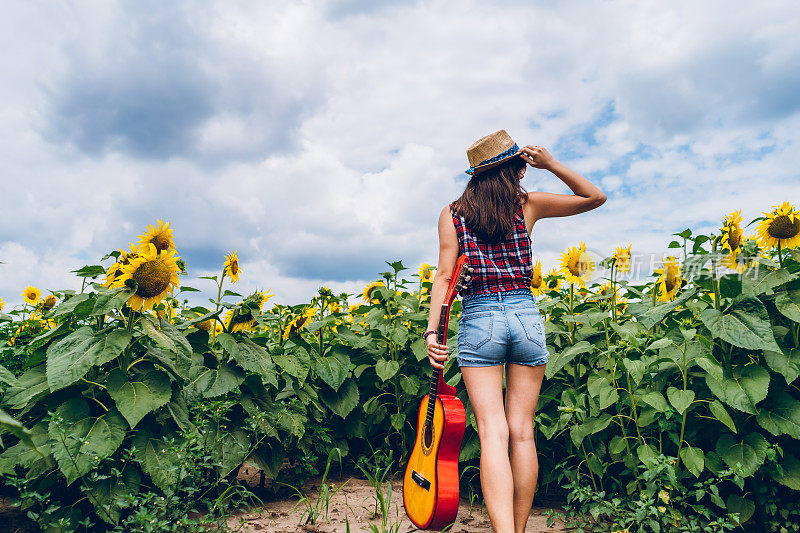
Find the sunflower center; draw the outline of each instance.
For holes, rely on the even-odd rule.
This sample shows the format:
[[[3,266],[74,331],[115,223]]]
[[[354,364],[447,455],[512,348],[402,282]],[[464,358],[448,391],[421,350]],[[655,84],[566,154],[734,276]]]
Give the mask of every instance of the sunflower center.
[[[787,215],[780,215],[775,217],[769,227],[769,234],[773,237],[779,239],[789,239],[797,236],[800,231],[800,218],[796,216],[793,222]]]
[[[140,265],[131,276],[138,284],[136,294],[143,298],[152,298],[162,293],[168,288],[171,278],[171,272],[168,266],[160,259],[147,261]]]
[[[736,228],[731,228],[728,237],[728,244],[732,251],[736,251],[739,247],[741,242],[742,231]]]
[[[157,234],[152,237],[150,241],[156,248],[159,252],[161,251],[168,250],[170,246],[171,242],[168,236],[164,234]]]
[[[231,274],[235,276],[238,275],[239,270],[238,266],[238,262],[234,262],[236,261],[230,263],[230,268]]]

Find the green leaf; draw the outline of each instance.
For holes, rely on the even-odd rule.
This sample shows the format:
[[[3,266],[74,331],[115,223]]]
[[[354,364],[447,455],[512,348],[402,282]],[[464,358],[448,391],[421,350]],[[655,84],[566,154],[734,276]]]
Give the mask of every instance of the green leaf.
[[[545,369],[545,375],[547,379],[551,378],[578,355],[583,353],[592,352],[594,349],[593,345],[583,339],[574,345],[567,348],[561,352],[557,352],[550,357]]]
[[[782,458],[781,466],[783,471],[782,475],[777,473],[773,474],[774,479],[780,483],[794,490],[800,490],[800,460],[795,456],[791,454],[787,454]]]
[[[767,363],[772,370],[783,375],[787,383],[791,385],[800,374],[800,348],[792,348],[788,355],[781,352],[765,350],[763,352]]]
[[[727,510],[732,513],[739,513],[739,522],[743,523],[749,520],[755,512],[755,503],[751,500],[742,497],[736,494],[729,494],[726,505]]]
[[[45,370],[45,365],[40,365],[26,372],[18,378],[18,384],[7,389],[3,398],[3,402],[12,408],[19,410],[24,408],[28,405],[30,401],[49,392]]]
[[[194,367],[190,373],[190,379],[186,389],[192,393],[198,393],[207,398],[220,396],[234,390],[244,381],[245,375],[238,367],[222,363],[218,368],[213,369],[202,366]]]
[[[94,278],[103,274],[107,272],[102,265],[86,265],[78,269],[69,272],[74,272],[79,277],[89,277]]]
[[[683,414],[689,406],[693,403],[695,396],[694,390],[680,390],[674,387],[669,387],[667,390],[667,397],[672,405],[678,412],[679,414]]]
[[[638,322],[648,329],[650,329],[659,322],[671,311],[693,297],[697,292],[697,287],[692,287],[684,292],[674,300],[651,308],[645,312],[636,316]]]
[[[716,399],[709,404],[709,408],[714,417],[725,425],[735,433],[737,432],[734,422],[721,402]]]
[[[136,377],[132,382],[122,370],[116,369],[109,374],[106,381],[109,394],[115,401],[118,409],[133,429],[146,414],[163,406],[170,400],[172,392],[171,385],[168,375],[161,371],[154,369]]]
[[[180,460],[175,448],[166,446],[163,440],[155,438],[149,428],[145,427],[139,429],[133,441],[133,445],[136,451],[136,459],[141,465],[144,472],[148,474],[155,485],[163,491],[168,491],[171,487],[175,487],[179,481]]]
[[[299,346],[295,346],[287,349],[292,351],[286,351],[282,354],[277,354],[273,355],[273,360],[283,371],[296,378],[301,384],[305,382],[310,369],[310,357],[307,351],[303,348]]]
[[[317,357],[315,361],[315,370],[319,377],[332,388],[337,391],[346,378],[351,366],[351,362],[349,356],[344,347],[338,345],[333,347],[327,356],[323,357]]]
[[[302,414],[289,409],[285,409],[277,416],[276,424],[290,433],[294,435],[299,439],[303,437],[305,431],[306,417]]]
[[[793,290],[789,292],[778,292],[775,297],[775,305],[779,312],[792,321],[800,323],[800,290]]]
[[[193,352],[191,345],[181,331],[169,322],[160,320],[146,314],[142,323],[145,334],[155,342],[158,347],[170,351],[178,356],[179,365],[183,365],[188,366],[192,356]]]
[[[112,409],[96,417],[91,414],[88,404],[80,398],[73,398],[60,405],[56,410],[55,414],[62,422],[55,418],[50,421],[48,432],[52,441],[52,451],[60,469],[70,484],[96,467],[100,461],[114,453],[123,441],[128,425],[117,409]]]
[[[31,430],[25,428],[23,424],[1,409],[0,410],[0,429],[9,432],[17,437],[27,446],[34,448],[36,447],[32,439],[32,435]]]
[[[218,468],[219,475],[223,477],[226,476],[235,469],[242,465],[250,450],[250,440],[246,432],[240,428],[233,431],[226,432],[222,438],[222,445],[221,449],[222,453],[220,464]]]
[[[323,403],[337,415],[343,419],[358,405],[359,397],[359,392],[354,380],[347,380],[340,388],[338,392],[332,390],[325,387],[320,388],[319,393]]]
[[[241,342],[237,343],[233,336],[224,332],[218,335],[217,338],[222,346],[241,367],[245,370],[259,375],[264,385],[272,384],[276,389],[278,387],[277,376],[277,370],[272,358],[267,350],[246,337]]]
[[[742,290],[743,294],[751,296],[758,296],[765,293],[771,294],[773,289],[790,281],[797,276],[788,272],[785,268],[781,268],[774,270],[757,266],[746,270],[742,275]]]
[[[750,433],[742,439],[736,439],[733,435],[727,434],[722,435],[718,440],[716,446],[716,450],[724,462],[730,467],[734,467],[737,462],[741,463],[743,468],[743,477],[748,477],[754,474],[765,461],[768,444],[764,437],[758,433]]]
[[[98,293],[92,310],[89,316],[96,316],[108,314],[115,309],[120,309],[133,293],[125,286],[120,288],[111,289]]]
[[[627,358],[623,358],[623,365],[633,380],[635,385],[639,384],[643,378],[646,370],[646,367],[643,361],[639,360],[632,360]]]
[[[73,296],[67,300],[61,303],[52,310],[49,316],[52,317],[60,316],[65,314],[75,312],[78,307],[85,302],[88,302],[83,306],[89,309],[93,309],[93,302],[89,300],[94,296],[90,293],[80,293]],[[88,317],[88,310],[87,315]]]
[[[742,367],[734,367],[732,378],[723,378],[720,382],[708,374],[706,376],[706,383],[713,394],[727,404],[741,411],[751,414],[756,414],[756,404],[766,398],[770,379],[769,373],[762,367],[756,364],[749,364]]]
[[[68,386],[80,379],[94,366],[100,366],[118,357],[129,343],[132,335],[124,329],[118,329],[106,334],[93,335],[91,326],[83,326],[71,334],[48,347],[47,352],[47,381],[52,392]]]
[[[400,431],[402,430],[405,422],[406,418],[404,413],[395,413],[390,416],[392,426],[395,430]]]
[[[427,346],[425,340],[420,337],[411,343],[410,347],[417,361],[420,361],[427,358]]]
[[[10,386],[19,386],[19,380],[11,372],[1,365],[0,366],[0,382],[5,383]]]
[[[123,497],[138,494],[141,481],[140,475],[137,469],[129,465],[123,468],[122,476],[106,475],[94,480],[89,480],[86,485],[90,495],[89,500],[94,506],[99,517],[110,524],[118,525],[123,507]]]
[[[657,449],[653,446],[649,444],[638,445],[636,452],[637,456],[642,463],[645,463],[645,459],[657,457],[659,453]]]
[[[757,297],[743,296],[733,300],[730,306],[723,312],[710,308],[704,310],[700,315],[702,321],[713,335],[741,348],[756,350],[762,349],[782,352],[774,338],[768,313],[762,302]]]
[[[192,423],[189,417],[188,409],[184,395],[182,392],[174,392],[173,395],[172,400],[166,404],[166,408],[180,429],[185,433],[192,433],[196,432],[196,427]]]
[[[796,400],[788,393],[784,390],[777,390],[769,399],[766,406],[762,407],[759,411],[756,417],[757,422],[765,429],[774,435],[788,434],[795,439],[800,439],[800,402]]]
[[[391,378],[398,372],[399,368],[399,362],[391,360],[379,359],[375,365],[375,369],[376,373],[380,379],[384,382]]]
[[[699,478],[704,468],[704,452],[699,448],[693,447],[687,444],[685,447],[682,447],[679,453],[680,458],[688,469],[695,477]]]
[[[651,406],[655,409],[660,412],[666,412],[670,410],[669,406],[666,399],[664,397],[660,392],[650,391],[641,397],[641,400]]]

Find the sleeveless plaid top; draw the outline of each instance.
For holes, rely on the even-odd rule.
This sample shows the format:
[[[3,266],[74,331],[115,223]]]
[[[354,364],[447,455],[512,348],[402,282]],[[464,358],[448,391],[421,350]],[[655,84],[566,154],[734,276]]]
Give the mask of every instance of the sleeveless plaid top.
[[[459,248],[459,255],[465,254],[470,264],[474,269],[472,280],[460,294],[461,296],[506,291],[516,289],[530,289],[532,277],[532,243],[526,228],[522,204],[518,207],[514,229],[510,236],[504,241],[493,244],[486,242],[468,228],[463,218],[455,214],[452,202],[450,210],[457,233]]]

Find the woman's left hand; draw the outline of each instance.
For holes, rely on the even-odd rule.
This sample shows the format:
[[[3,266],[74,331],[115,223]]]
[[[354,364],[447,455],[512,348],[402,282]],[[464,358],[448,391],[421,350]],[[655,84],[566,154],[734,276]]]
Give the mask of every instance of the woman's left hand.
[[[519,150],[523,153],[521,157],[525,161],[532,166],[536,168],[548,169],[556,161],[553,157],[544,147],[527,145]]]

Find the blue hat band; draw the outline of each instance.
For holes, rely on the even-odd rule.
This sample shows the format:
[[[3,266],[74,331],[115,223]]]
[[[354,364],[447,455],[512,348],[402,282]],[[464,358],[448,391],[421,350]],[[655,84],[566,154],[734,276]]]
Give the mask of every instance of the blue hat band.
[[[476,169],[480,167],[503,159],[518,152],[520,147],[515,143],[512,147],[505,151],[491,158],[482,161],[477,165],[475,167],[471,167],[465,172],[470,175],[474,173]]]

